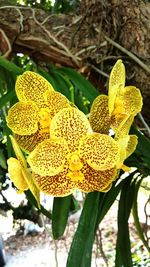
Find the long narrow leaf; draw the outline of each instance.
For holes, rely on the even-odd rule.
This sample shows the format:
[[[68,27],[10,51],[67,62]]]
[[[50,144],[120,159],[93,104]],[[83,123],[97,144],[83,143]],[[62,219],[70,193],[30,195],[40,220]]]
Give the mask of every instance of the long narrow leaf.
[[[70,100],[71,100],[69,88],[69,85],[63,77],[63,75],[61,75],[61,73],[54,71],[54,68],[52,68],[48,67],[49,71],[50,72],[47,72],[40,68],[37,68],[39,74],[41,74],[44,78],[48,80],[54,88],[55,90],[63,94]]]
[[[12,72],[17,75],[24,73],[23,72],[23,70],[15,64],[14,63],[7,60],[1,56],[0,57],[0,66],[1,66],[10,72]]]
[[[97,220],[97,227],[98,225],[103,219],[106,214],[109,210],[112,205],[116,199],[122,187],[123,182],[120,182],[117,186],[113,185],[113,187],[108,192],[104,194],[105,193],[101,193],[99,205]]]
[[[5,157],[2,149],[0,149],[0,166],[5,169],[7,169],[7,166]]]
[[[13,99],[16,95],[14,90],[12,91],[10,91],[4,95],[0,98],[0,109],[8,103],[6,102],[8,102]]]
[[[133,212],[134,222],[139,236],[141,240],[147,249],[149,253],[150,251],[150,250],[147,240],[146,240],[144,235],[143,232],[139,219],[138,212],[138,192],[140,187],[141,181],[142,183],[143,178],[139,180],[136,184],[135,193],[133,205],[132,212]]]
[[[8,158],[14,156],[15,156],[12,146],[10,138],[9,139],[10,134],[12,134],[11,130],[9,129],[6,123],[4,125],[3,131],[3,135],[6,136],[7,140],[6,144],[7,150]]]
[[[131,248],[130,243],[129,232],[128,221],[132,206],[134,197],[135,183],[135,179],[132,183],[133,174],[130,174],[125,180],[123,185],[119,202],[118,217],[118,233],[117,237],[116,254],[115,267],[132,267],[132,263]]]
[[[74,85],[78,87],[78,89],[80,89],[85,97],[92,103],[93,101],[99,94],[98,90],[87,80],[82,75],[78,73],[74,70],[70,68],[68,68],[62,67],[64,68],[60,68],[60,70],[63,74],[67,75],[68,78],[72,81]]]
[[[70,251],[68,256],[67,267],[78,267],[76,266],[85,267],[89,267],[91,266],[91,262],[92,248],[94,240],[95,234],[95,230],[97,215],[99,201],[100,193],[98,192],[92,192],[87,195],[84,205],[83,209],[77,229],[73,239]]]
[[[55,83],[55,82],[52,76],[50,75],[49,74],[49,73],[42,69],[38,67],[37,68],[38,73],[44,77],[54,88],[55,89],[56,89],[55,86],[56,88]]]
[[[150,148],[150,141],[138,130],[134,127],[131,128],[131,133],[134,134],[136,134],[138,137],[138,142],[137,147],[135,152],[138,153],[146,164],[149,169],[150,169],[150,152],[149,154]]]
[[[71,98],[71,94],[70,87],[71,86],[65,77],[65,74],[63,78],[63,75],[61,73],[57,72],[52,72],[52,71],[50,72],[55,81],[56,89],[59,92],[63,94],[71,101],[74,100]]]
[[[61,235],[62,236],[65,230],[69,214],[71,203],[71,196],[66,196],[68,197],[59,198],[61,197],[55,197],[54,199],[52,215],[52,230],[54,239],[58,239]]]

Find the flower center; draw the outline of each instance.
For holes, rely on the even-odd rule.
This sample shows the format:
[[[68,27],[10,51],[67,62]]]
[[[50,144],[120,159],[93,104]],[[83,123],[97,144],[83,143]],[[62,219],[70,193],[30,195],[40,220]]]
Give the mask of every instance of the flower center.
[[[69,159],[69,169],[72,171],[79,171],[83,166],[83,164],[80,159],[78,155],[79,154],[73,153],[72,153]]]
[[[51,121],[50,117],[50,113],[48,108],[41,108],[39,113],[40,121],[39,119],[40,125],[42,129],[49,128],[50,124],[50,119]]]
[[[69,166],[69,171],[67,175],[67,177],[71,178],[72,181],[82,181],[84,178],[84,176],[82,172],[80,171],[83,166],[83,164],[80,159],[77,153],[72,153],[68,160]]]
[[[123,102],[119,97],[117,97],[115,103],[115,105],[114,110],[112,115],[117,115],[126,113],[125,112]]]
[[[67,177],[71,179],[71,180],[75,182],[80,181],[81,182],[84,178],[84,174],[80,171],[70,171],[67,173]]]

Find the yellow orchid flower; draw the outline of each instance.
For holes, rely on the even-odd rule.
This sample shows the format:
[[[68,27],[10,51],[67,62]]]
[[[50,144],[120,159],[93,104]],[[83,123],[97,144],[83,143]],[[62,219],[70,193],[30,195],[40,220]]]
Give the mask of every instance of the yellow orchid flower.
[[[30,71],[26,71],[21,75],[17,78],[15,89],[19,101],[9,109],[7,118],[6,119],[8,127],[16,134],[15,136],[17,141],[21,148],[29,152],[33,150],[37,143],[49,138],[49,129],[51,120],[54,115],[61,109],[65,107],[69,107],[69,101],[61,94],[55,91],[48,81],[38,74]]]
[[[118,60],[114,66],[112,70],[110,75],[109,82],[108,96],[104,95],[98,96],[94,101],[92,105],[89,119],[93,130],[97,132],[104,133],[108,133],[108,131],[111,127],[115,133],[117,138],[120,138],[124,136],[128,135],[131,125],[137,113],[141,111],[142,105],[142,97],[139,89],[133,86],[125,86],[125,69],[124,65],[121,60]]]
[[[26,161],[15,139],[10,135],[11,142],[16,155],[17,159],[12,157],[7,160],[8,166],[8,170],[10,177],[10,178],[14,184],[18,189],[18,193],[22,193],[27,190],[30,189],[30,190],[37,201],[39,209],[40,207],[40,194],[38,189],[33,180],[31,172],[28,170]]]
[[[84,192],[96,191],[108,191],[117,174],[117,170],[116,166],[120,159],[120,152],[118,143],[111,137],[105,134],[93,133],[88,120],[82,112],[75,108],[65,108],[59,111],[52,119],[50,127],[50,134],[51,138],[40,143],[36,147],[30,154],[27,160],[33,172],[33,176],[37,186],[40,190],[47,194],[55,196],[65,196],[70,194],[77,189],[78,189]]]

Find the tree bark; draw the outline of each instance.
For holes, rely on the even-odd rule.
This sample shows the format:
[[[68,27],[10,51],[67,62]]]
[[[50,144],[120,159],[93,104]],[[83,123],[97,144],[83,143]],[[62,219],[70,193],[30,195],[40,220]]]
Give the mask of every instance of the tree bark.
[[[94,78],[92,79],[97,87],[101,86],[103,88],[107,75],[117,59],[121,57],[126,65],[127,73],[127,84],[133,84],[140,88],[144,99],[144,105],[142,113],[146,122],[150,121],[149,105],[150,99],[150,2],[139,0],[126,0],[122,1],[116,0],[107,1],[99,0],[83,0],[78,10],[72,13],[66,15],[62,14],[59,15],[47,13],[42,10],[22,7],[9,7],[4,6],[0,8],[0,29],[4,32],[10,43],[10,48],[9,58],[13,53],[20,52],[29,54],[31,58],[39,64],[42,62],[51,62],[81,70],[88,70]],[[138,64],[134,56],[141,60],[145,64],[146,68]],[[133,55],[129,55],[121,50],[122,46]],[[1,54],[4,51],[3,42],[0,42]],[[93,79],[100,75],[100,85],[95,82],[99,79]],[[105,73],[96,73],[98,69]],[[120,45],[118,49],[116,43]],[[111,42],[115,40],[115,44]]]

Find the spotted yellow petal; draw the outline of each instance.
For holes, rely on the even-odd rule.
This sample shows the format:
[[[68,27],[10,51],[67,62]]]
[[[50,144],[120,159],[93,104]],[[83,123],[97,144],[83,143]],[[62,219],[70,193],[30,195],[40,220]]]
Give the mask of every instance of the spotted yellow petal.
[[[8,127],[15,133],[18,134],[22,135],[26,135],[35,133],[38,129],[38,110],[36,106],[33,102],[25,102],[27,103],[22,102],[18,102],[10,108],[8,112],[8,115],[6,119]]]
[[[126,158],[128,158],[135,150],[138,143],[138,137],[135,135],[129,135],[129,139],[126,151]]]
[[[33,177],[35,181],[37,186],[40,190],[46,194],[56,197],[61,197],[66,196],[74,192],[76,188],[75,182],[70,179],[67,176],[67,172],[68,172],[67,168],[64,167],[64,170],[57,175],[53,176],[41,176],[38,174],[34,174]]]
[[[63,95],[61,93],[54,91],[46,91],[44,95],[45,101],[50,111],[50,116],[51,118],[59,111],[63,108],[69,108],[70,106],[68,99]]]
[[[31,71],[27,71],[22,74],[23,75],[18,76],[16,83],[16,88],[15,86],[17,96],[20,101],[30,101],[30,100],[34,102],[40,107],[43,105],[44,101],[44,94],[47,90],[49,91],[54,90],[51,84],[44,78],[40,75],[34,72]]]
[[[134,120],[134,115],[128,115],[130,116],[125,116],[121,118],[121,117],[117,119],[117,118],[113,120],[112,119],[112,124],[111,124],[113,131],[114,129],[115,135],[115,140],[117,140],[124,137],[124,136],[128,135],[130,128]]]
[[[110,128],[111,119],[109,115],[108,104],[108,96],[104,95],[99,95],[94,101],[91,108],[90,113],[89,121],[91,125],[94,132],[102,133],[107,134]]]
[[[125,113],[128,114],[136,115],[137,113],[141,111],[143,103],[142,101],[142,97],[139,89],[133,86],[128,86],[123,89],[123,98]]]
[[[31,153],[28,158],[28,162],[30,165],[33,171],[40,175],[44,175],[42,176],[48,175],[53,176],[58,174],[63,171],[64,165],[68,152],[68,148],[65,141],[62,139],[49,139],[40,143]]]
[[[112,183],[107,186],[108,187],[103,188],[102,192],[106,193],[107,192],[112,188]],[[115,179],[116,179],[116,178],[115,177]]]
[[[128,157],[133,153],[136,148],[137,144],[137,136],[135,135],[128,135],[124,136],[124,137],[117,140],[118,143],[120,148],[120,159],[117,165],[118,168],[121,168],[123,164],[123,163],[127,157]]]
[[[19,135],[15,134],[15,138],[21,148],[22,149],[26,152],[28,153],[33,151],[36,146],[43,141],[47,139],[49,139],[50,135],[49,132],[44,131],[41,129],[37,129],[39,130],[35,133],[30,135]]]
[[[82,159],[86,161],[89,165],[91,167],[96,170],[101,171],[102,171],[113,168],[117,163],[119,159],[119,147],[117,142],[111,137],[104,134],[94,133],[92,134],[87,136],[80,140],[79,150],[79,154]]]
[[[83,172],[84,178],[82,181],[78,181],[77,185],[78,189],[84,192],[88,192],[95,191],[105,192],[109,190],[111,187],[112,182],[115,180],[116,174],[117,172],[115,168],[103,171],[97,171],[92,168],[87,164],[85,164],[81,171]]]
[[[128,135],[124,136],[124,137],[117,140],[118,144],[119,144],[120,152],[120,157],[119,161],[117,165],[118,168],[121,168],[123,163],[126,158],[126,150],[128,145],[129,139],[129,135]]]
[[[53,117],[53,118],[51,122],[50,129],[50,136],[53,138],[57,137],[61,137],[65,139],[71,152],[75,151],[78,147],[80,138],[91,132],[91,128],[88,120],[84,114],[82,112],[75,108],[65,108],[61,110]]]
[[[12,135],[8,136],[10,137],[13,148],[16,156],[22,167],[26,169],[27,168],[27,164],[25,160],[24,156],[19,146],[19,145],[16,140]]]
[[[38,207],[40,208],[40,196],[39,191],[36,186],[32,178],[32,176],[30,172],[29,172],[27,168],[27,164],[23,155],[16,141],[13,137],[14,136],[10,136],[13,148],[15,153],[17,157],[17,159],[13,158],[8,159],[8,171],[10,175],[10,177],[14,184],[19,190],[19,193],[21,193],[25,191],[26,190],[30,189],[38,203]]]
[[[20,162],[15,158],[12,158],[12,157],[7,160],[8,166],[8,171],[11,179],[14,184],[19,190],[24,191],[29,189],[28,185],[23,175],[22,170],[22,166]]]
[[[123,62],[122,64],[122,60],[119,59],[114,66],[110,74],[109,82],[109,86],[108,95],[109,99],[108,103],[109,109],[109,114],[111,115],[114,109],[115,103],[116,98],[119,93],[120,89],[124,88],[125,84],[125,68]]]

